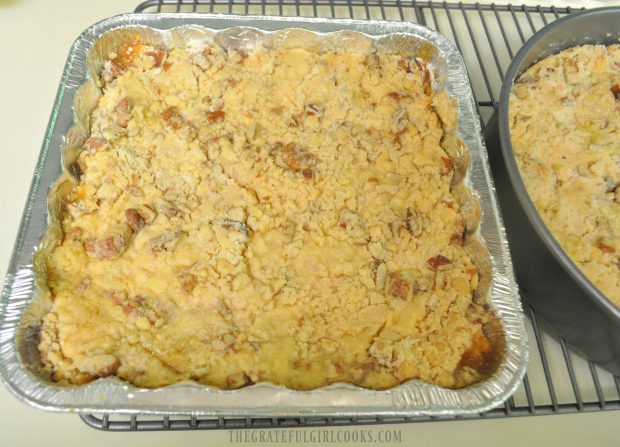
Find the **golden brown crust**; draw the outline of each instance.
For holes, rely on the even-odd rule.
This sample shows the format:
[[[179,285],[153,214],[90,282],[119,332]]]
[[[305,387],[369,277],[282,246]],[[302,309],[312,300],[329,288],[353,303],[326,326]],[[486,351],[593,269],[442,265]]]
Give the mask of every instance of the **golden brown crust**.
[[[455,131],[455,104],[443,93],[432,93],[429,70],[423,62],[380,53],[312,52],[296,48],[227,52],[218,47],[162,50],[124,47],[106,65],[104,93],[92,116],[91,133],[78,160],[83,172],[70,197],[62,229],[67,236],[47,259],[48,281],[55,302],[43,325],[40,348],[45,363],[60,382],[78,383],[114,374],[138,386],[155,387],[190,379],[228,389],[264,380],[302,390],[342,381],[380,390],[413,378],[449,387],[465,386],[484,376],[462,356],[482,352],[478,346],[483,325],[493,316],[471,300],[479,280],[476,264],[463,246],[464,220],[451,189],[455,166],[440,144],[447,132]]]
[[[540,61],[523,73],[515,83],[510,100],[510,115],[511,137],[516,159],[528,192],[549,229],[562,247],[596,287],[615,304],[620,306],[620,181],[620,101],[614,91],[620,82],[620,46],[586,45],[569,49]]]

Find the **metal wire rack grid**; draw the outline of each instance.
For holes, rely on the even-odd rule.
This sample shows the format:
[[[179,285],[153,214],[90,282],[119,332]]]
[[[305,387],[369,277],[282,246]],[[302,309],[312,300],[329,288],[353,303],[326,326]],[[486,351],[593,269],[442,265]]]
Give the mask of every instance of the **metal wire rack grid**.
[[[539,29],[560,17],[576,11],[568,7],[553,7],[480,4],[394,0],[148,0],[138,6],[135,12],[196,12],[395,20],[416,22],[437,30],[453,41],[464,56],[477,102],[478,111],[484,125],[492,114],[505,71],[514,55],[527,39]],[[620,409],[620,377],[614,377],[571,350],[560,337],[526,305],[527,325],[531,341],[531,358],[527,373],[519,389],[504,405],[485,413],[463,417],[442,417],[278,418],[220,418],[128,416],[105,414],[101,416],[81,415],[82,421],[94,428],[111,431],[270,428],[334,426],[457,420],[587,412]]]

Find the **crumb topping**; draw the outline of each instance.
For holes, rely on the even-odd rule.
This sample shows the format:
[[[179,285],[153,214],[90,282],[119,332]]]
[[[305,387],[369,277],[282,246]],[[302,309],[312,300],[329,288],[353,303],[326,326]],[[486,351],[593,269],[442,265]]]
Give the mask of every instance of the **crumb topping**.
[[[90,134],[77,161],[81,174],[66,202],[62,241],[47,259],[48,282],[55,301],[43,325],[39,350],[54,379],[64,383],[81,383],[114,374],[138,386],[153,388],[189,379],[227,389],[263,381],[308,390],[338,381],[376,389],[389,388],[411,378],[448,387],[467,386],[485,374],[475,368],[493,353],[483,329],[492,316],[474,297],[480,272],[463,244],[466,223],[451,187],[456,169],[442,145],[444,137],[456,128],[456,107],[444,92],[432,92],[430,70],[421,59],[409,60],[382,52],[311,51],[299,48],[224,49],[211,43],[202,47],[159,49],[137,44],[120,47],[105,64],[103,93],[91,119]]]
[[[586,45],[568,49],[539,62],[524,72],[516,82],[510,97],[510,124],[513,149],[526,188],[542,218],[558,242],[579,268],[598,289],[616,305],[620,306],[620,186],[620,100],[618,93],[620,82],[620,45]]]

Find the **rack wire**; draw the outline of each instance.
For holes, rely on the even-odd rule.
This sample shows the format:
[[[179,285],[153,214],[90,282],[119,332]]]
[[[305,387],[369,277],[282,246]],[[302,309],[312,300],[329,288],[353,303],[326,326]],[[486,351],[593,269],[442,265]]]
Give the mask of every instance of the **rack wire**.
[[[505,71],[514,55],[527,39],[543,26],[576,10],[569,7],[552,7],[435,2],[408,0],[148,0],[138,6],[135,12],[196,12],[396,20],[416,22],[434,29],[451,39],[462,53],[468,69],[479,113],[484,127],[494,110]],[[620,377],[615,377],[573,351],[530,307],[526,304],[527,324],[531,342],[531,358],[527,373],[517,392],[503,405],[488,412],[470,416],[450,417],[361,417],[326,418],[322,417],[292,418],[203,418],[191,417],[99,415],[84,414],[80,416],[87,425],[100,430],[117,431],[265,428],[338,426],[476,419],[620,410]]]

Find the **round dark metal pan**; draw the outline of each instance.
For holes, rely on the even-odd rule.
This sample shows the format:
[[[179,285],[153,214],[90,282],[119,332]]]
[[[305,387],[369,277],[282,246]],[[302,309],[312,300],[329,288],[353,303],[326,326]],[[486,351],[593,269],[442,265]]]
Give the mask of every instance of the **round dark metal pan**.
[[[539,60],[568,48],[586,44],[606,44],[619,43],[620,31],[620,7],[608,7],[589,10],[559,19],[536,33],[519,51],[510,65],[502,85],[498,108],[485,131],[485,137],[489,151],[490,162],[500,203],[518,281],[524,292],[524,297],[559,333],[568,342],[590,359],[616,375],[620,375],[620,310],[595,287],[578,268],[560,246],[544,223],[527,192],[518,168],[511,143],[509,124],[509,98],[514,82],[519,75]]]

